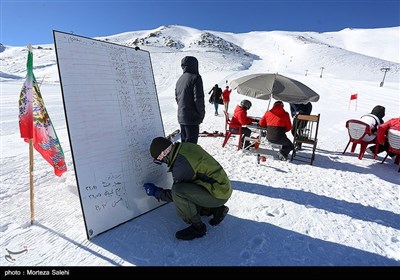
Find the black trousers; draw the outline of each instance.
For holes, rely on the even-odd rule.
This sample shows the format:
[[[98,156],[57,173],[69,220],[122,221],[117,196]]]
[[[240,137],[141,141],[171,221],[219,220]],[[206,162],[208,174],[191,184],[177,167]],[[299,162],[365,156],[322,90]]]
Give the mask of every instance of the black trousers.
[[[184,142],[189,142],[197,144],[199,135],[199,125],[182,125],[182,124],[180,125],[181,129],[181,141]]]
[[[269,140],[268,138],[268,141],[275,144],[279,144],[282,145],[282,149],[280,151],[282,155],[286,158],[287,158],[291,150],[292,151],[294,148],[294,146],[291,140],[285,136],[285,137],[279,140]]]

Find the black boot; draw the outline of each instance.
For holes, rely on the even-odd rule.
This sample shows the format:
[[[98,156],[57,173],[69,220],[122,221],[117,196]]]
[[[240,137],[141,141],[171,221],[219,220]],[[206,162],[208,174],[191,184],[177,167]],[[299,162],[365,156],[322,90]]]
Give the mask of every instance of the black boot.
[[[210,225],[215,226],[222,222],[225,217],[227,214],[229,210],[230,209],[226,206],[224,205],[216,208],[212,208],[213,217],[209,222]]]
[[[211,210],[213,209],[211,208],[206,208],[202,207],[199,212],[199,215],[202,216],[211,216],[213,214]]]
[[[193,224],[192,224],[188,227],[184,229],[177,232],[176,233],[176,237],[177,239],[186,240],[191,240],[197,238],[203,237],[206,233],[207,231],[206,226],[204,223],[200,222],[201,223]]]

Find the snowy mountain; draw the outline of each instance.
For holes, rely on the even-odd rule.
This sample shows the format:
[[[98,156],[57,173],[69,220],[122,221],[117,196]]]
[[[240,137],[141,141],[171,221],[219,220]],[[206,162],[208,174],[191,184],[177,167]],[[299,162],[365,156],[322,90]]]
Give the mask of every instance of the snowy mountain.
[[[398,81],[400,68],[400,27],[384,28],[373,30],[346,29],[338,32],[317,33],[313,32],[287,32],[283,31],[255,32],[237,34],[207,31],[203,31],[183,26],[162,26],[154,30],[127,32],[111,36],[95,38],[97,39],[131,47],[138,47],[149,51],[153,60],[163,60],[165,55],[175,54],[196,55],[196,53],[207,53],[207,62],[199,65],[209,64],[207,71],[219,70],[219,61],[228,59],[233,61],[228,70],[224,66],[224,71],[236,71],[249,69],[256,62],[262,60],[267,67],[259,70],[263,72],[289,72],[304,75],[320,75],[321,69],[325,75],[334,78],[343,79],[376,81],[382,77],[381,68],[387,67],[391,69],[386,81]],[[0,78],[9,79],[17,79],[24,78],[26,53],[25,47],[4,46],[0,48],[2,64]],[[58,82],[58,75],[55,54],[54,45],[38,45],[32,47],[35,51],[35,72],[37,77],[45,77],[46,81]],[[375,36],[382,38],[378,47],[365,47],[370,45],[375,46],[374,41]],[[161,75],[166,72],[171,73],[171,69],[155,69],[155,77],[159,70]],[[370,31],[374,36],[365,36]],[[243,41],[243,37],[251,38]]]

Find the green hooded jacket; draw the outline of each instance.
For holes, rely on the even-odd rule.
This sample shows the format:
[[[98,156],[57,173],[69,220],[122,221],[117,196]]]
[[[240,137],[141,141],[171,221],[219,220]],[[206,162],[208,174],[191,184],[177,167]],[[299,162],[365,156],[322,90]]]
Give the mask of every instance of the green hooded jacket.
[[[207,189],[213,197],[220,199],[226,199],[230,198],[232,191],[231,183],[226,173],[220,164],[199,145],[188,142],[180,143],[176,142],[168,156],[168,171],[172,173],[174,183],[178,183],[182,182],[193,183],[200,185]]]

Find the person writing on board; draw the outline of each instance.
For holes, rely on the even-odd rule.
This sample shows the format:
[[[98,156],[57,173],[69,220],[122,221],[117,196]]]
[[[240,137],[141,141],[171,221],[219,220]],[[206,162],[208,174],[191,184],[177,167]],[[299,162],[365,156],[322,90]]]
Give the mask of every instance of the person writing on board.
[[[198,69],[198,60],[192,56],[186,56],[181,61],[181,65],[183,72],[176,84],[175,93],[175,97],[178,107],[178,111],[177,115],[181,130],[181,142],[188,142],[197,143],[199,134],[199,125],[202,123],[205,116],[205,107],[204,96],[203,81]]]
[[[153,196],[159,200],[167,202],[174,202],[177,214],[190,226],[182,230],[177,231],[175,235],[177,239],[188,240],[203,237],[207,231],[206,225],[202,221],[201,216],[212,216],[208,223],[214,227],[222,222],[229,210],[225,204],[231,196],[232,192],[231,184],[222,166],[208,153],[199,145],[188,142],[177,142],[173,143],[165,137],[157,137],[152,140],[150,147],[150,153],[155,163],[160,164],[165,163],[168,167],[168,172],[172,172],[173,182],[172,189],[163,189],[151,183],[145,183],[144,187],[148,196]]]

